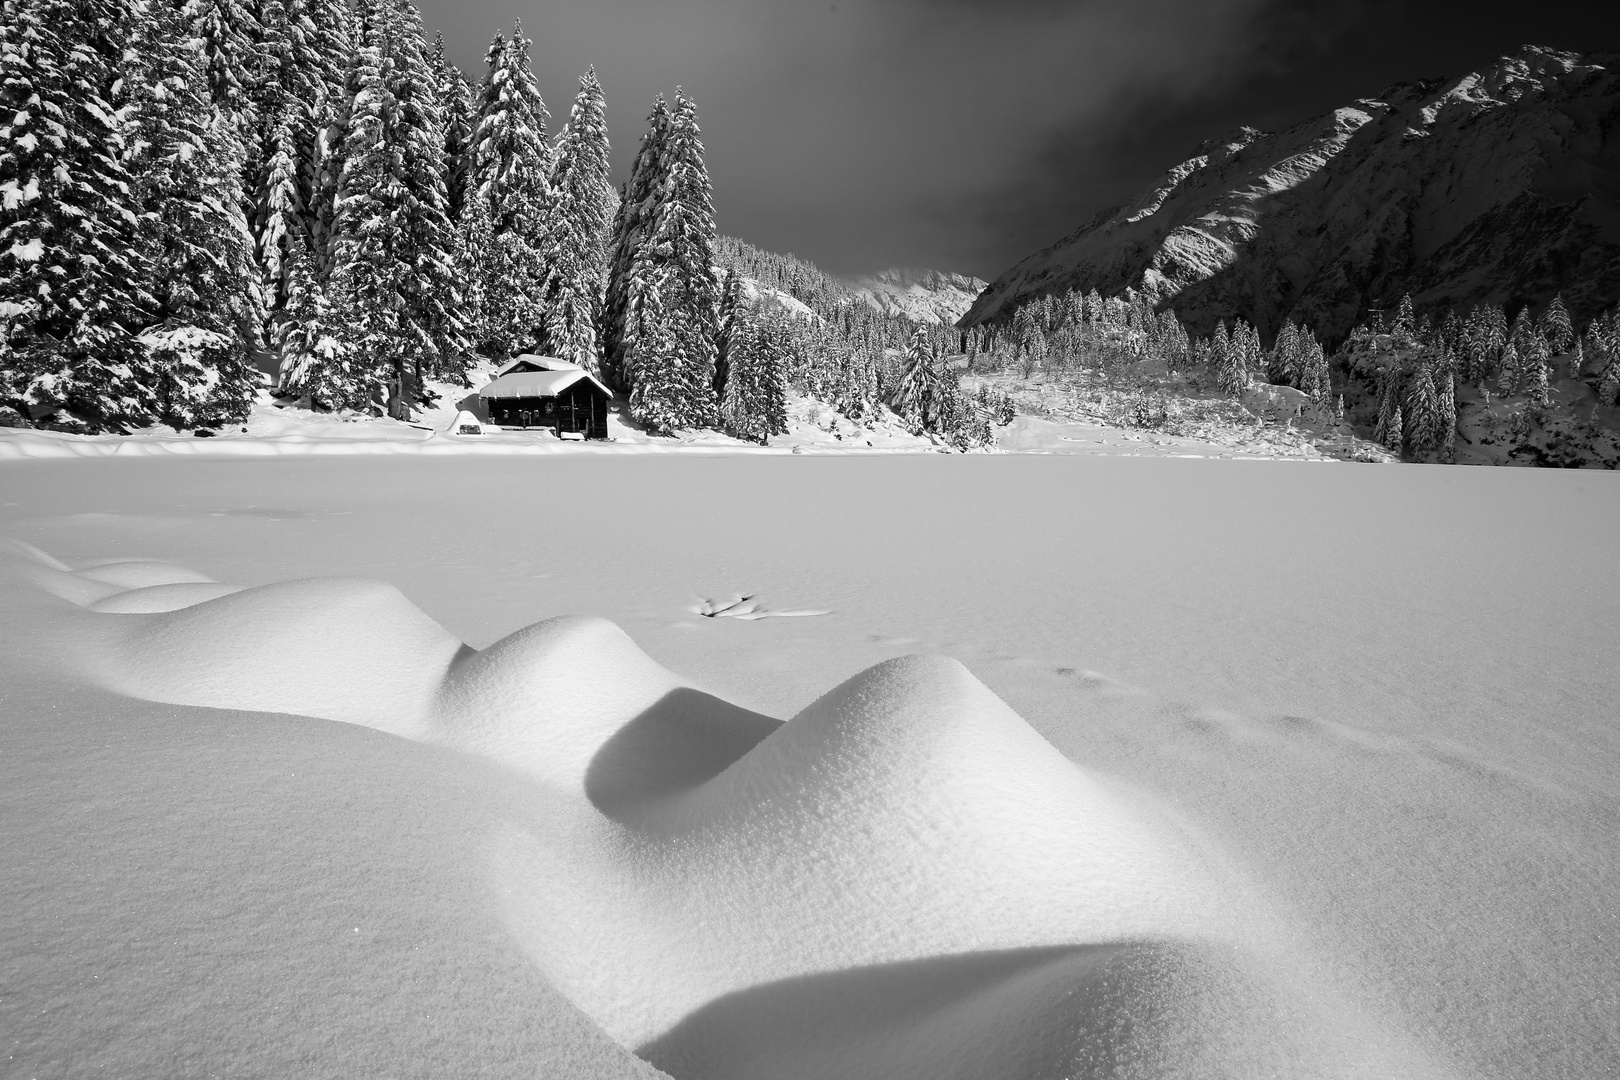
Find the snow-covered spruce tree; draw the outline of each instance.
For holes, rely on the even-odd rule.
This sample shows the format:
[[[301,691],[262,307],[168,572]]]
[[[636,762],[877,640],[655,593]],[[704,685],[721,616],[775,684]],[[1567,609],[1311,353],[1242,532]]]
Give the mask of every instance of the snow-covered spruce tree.
[[[294,245],[303,247],[309,244],[303,199],[306,186],[302,181],[302,155],[297,136],[300,105],[294,101],[284,100],[278,112],[266,150],[265,177],[258,201],[257,218],[258,261],[263,280],[265,305],[270,312],[278,312],[284,308],[288,292],[287,257]]]
[[[473,162],[469,186],[471,194],[488,201],[495,237],[487,264],[488,275],[482,283],[485,296],[484,323],[479,334],[484,349],[501,359],[537,346],[546,315],[540,299],[545,270],[542,258],[543,236],[552,154],[546,135],[549,113],[540,94],[530,63],[530,44],[518,22],[509,41],[497,34],[486,55],[487,71],[478,91],[478,117],[473,139]]]
[[[1286,322],[1279,331],[1269,356],[1266,370],[1267,378],[1271,383],[1298,386],[1303,365],[1302,344],[1299,335],[1299,329],[1293,322]]]
[[[1396,314],[1389,328],[1389,333],[1396,338],[1416,340],[1418,333],[1418,325],[1413,302],[1410,294],[1404,294],[1398,304]]]
[[[1521,358],[1517,345],[1510,339],[1504,343],[1499,358],[1499,372],[1497,382],[1497,393],[1504,397],[1516,392],[1520,377]]]
[[[1227,354],[1231,346],[1230,332],[1224,320],[1218,322],[1210,337],[1199,342],[1199,353],[1210,377],[1219,387],[1221,372],[1227,363]]]
[[[721,402],[723,420],[725,416],[726,388],[730,369],[731,351],[734,340],[739,341],[743,331],[742,322],[748,314],[742,291],[742,275],[737,270],[727,270],[719,308],[716,341],[716,364],[713,385],[717,401]]]
[[[354,381],[337,319],[324,289],[316,279],[312,257],[296,245],[290,250],[287,260],[287,297],[284,309],[276,323],[273,345],[279,361],[278,393],[291,396],[308,394],[318,399],[324,384],[346,386]]]
[[[1456,371],[1453,363],[1448,361],[1437,366],[1434,375],[1435,394],[1438,417],[1438,427],[1437,432],[1439,459],[1442,463],[1455,463],[1455,440],[1457,432],[1456,381]]]
[[[264,37],[263,29],[248,4],[238,0],[183,0],[183,10],[191,32],[201,44],[208,92],[211,102],[233,122],[251,124],[255,115],[254,91],[266,62],[258,44]]]
[[[1620,350],[1610,349],[1606,363],[1602,370],[1597,390],[1597,400],[1602,405],[1609,405],[1620,403]]]
[[[1603,318],[1599,317],[1590,321],[1583,338],[1584,345],[1583,350],[1588,368],[1599,380],[1599,396],[1601,404],[1608,404],[1609,400],[1604,400],[1601,389],[1602,383],[1614,367],[1614,358],[1620,351],[1620,344],[1607,334]]]
[[[1454,309],[1448,309],[1441,323],[1438,334],[1440,349],[1455,369],[1462,357],[1466,346],[1465,325]]]
[[[457,261],[458,243],[449,210],[443,112],[419,12],[409,0],[392,0],[396,71],[392,94],[400,110],[401,137],[396,159],[399,179],[407,194],[409,250],[412,271],[404,291],[407,309],[419,343],[408,351],[416,369],[412,372],[419,391],[423,376],[464,381],[475,328],[464,317]]]
[[[487,326],[487,284],[493,278],[496,252],[493,218],[488,201],[475,196],[466,199],[455,227],[454,263],[458,271],[461,301],[459,315],[473,344],[478,341],[481,328]]]
[[[1435,392],[1437,364],[1433,356],[1425,353],[1417,369],[1406,382],[1404,407],[1400,410],[1403,417],[1405,443],[1414,451],[1429,450],[1439,446],[1441,430],[1440,411]]]
[[[466,353],[454,256],[455,238],[446,215],[442,123],[421,36],[419,16],[404,0],[372,0],[363,11],[366,27],[353,78],[357,90],[352,107],[336,227],[334,266],[327,290],[340,318],[347,357],[343,370],[321,368],[313,392],[335,404],[358,409],[386,395],[392,414],[405,417],[425,375],[456,376]]]
[[[334,251],[338,193],[341,186],[351,90],[349,83],[359,32],[358,18],[344,0],[300,0],[298,7],[303,13],[303,40],[307,48],[300,69],[306,74],[302,84],[309,125],[306,136],[302,137],[305,220],[314,271],[323,281],[330,273]]]
[[[1487,381],[1500,371],[1502,352],[1507,342],[1508,330],[1503,309],[1490,305],[1473,308],[1466,321],[1464,332],[1467,361],[1464,377],[1482,389]]]
[[[603,374],[611,386],[627,393],[633,384],[632,364],[636,351],[639,301],[649,283],[640,275],[646,264],[637,262],[646,245],[656,209],[655,202],[661,195],[664,151],[670,123],[669,108],[661,95],[655,101],[614,220],[608,280],[603,308],[600,340],[603,353]]]
[[[1521,365],[1525,389],[1532,405],[1537,408],[1546,408],[1550,403],[1549,384],[1551,369],[1548,340],[1537,327],[1528,337],[1525,353]]]
[[[1520,310],[1513,322],[1503,351],[1498,389],[1503,395],[1515,392],[1521,388],[1528,373],[1526,366],[1531,354],[1537,347],[1534,339],[1540,339],[1540,347],[1545,348],[1545,341],[1530,315],[1528,306]]]
[[[30,404],[66,408],[96,428],[145,422],[151,395],[140,379],[140,350],[129,331],[151,302],[139,287],[148,277],[139,263],[135,238],[137,227],[124,160],[124,142],[111,99],[135,13],[128,0],[0,0],[0,335],[0,400],[25,414]]]
[[[126,133],[126,169],[130,177],[132,202],[140,216],[137,235],[153,325],[141,338],[152,343],[150,377],[161,420],[179,428],[244,419],[259,382],[250,357],[260,346],[262,299],[252,239],[239,200],[243,149],[237,124],[210,101],[205,57],[196,40],[188,37],[176,12],[165,3],[152,3],[137,22],[118,102]]]
[[[607,267],[607,232],[611,224],[617,197],[610,181],[609,147],[601,88],[592,68],[580,80],[581,87],[557,146],[550,183],[550,195],[543,230],[541,302],[545,313],[542,344],[544,353],[576,363],[596,375],[601,373],[598,331]]]
[[[1400,380],[1398,370],[1391,366],[1383,372],[1380,378],[1379,389],[1380,407],[1373,437],[1374,441],[1395,452],[1399,452],[1404,432],[1404,427],[1400,401]]]
[[[689,425],[682,403],[684,384],[682,373],[687,363],[682,335],[678,331],[678,320],[664,308],[663,295],[675,293],[671,268],[644,266],[648,286],[633,300],[632,312],[636,325],[631,336],[635,350],[627,357],[634,382],[629,398],[630,415],[655,433],[667,434]]]
[[[460,224],[470,178],[473,159],[472,147],[476,114],[471,88],[461,70],[446,57],[442,35],[436,35],[429,62],[443,118],[447,212],[452,222]]]
[[[919,326],[912,334],[898,377],[889,390],[886,404],[917,432],[938,430],[944,397],[939,359],[930,344],[925,330]]]
[[[1159,344],[1159,358],[1165,365],[1168,372],[1173,373],[1186,367],[1190,359],[1190,342],[1187,332],[1173,312],[1167,310],[1159,314],[1158,340]],[[1075,324],[1071,323],[1067,327],[1072,330]]]
[[[787,429],[786,398],[786,381],[784,373],[785,334],[778,318],[762,318],[744,308],[739,310],[732,326],[729,353],[730,370],[720,408],[722,424],[732,435],[764,445],[771,436],[785,433]]]
[[[1022,359],[1022,374],[1026,379],[1042,368],[1046,350],[1046,335],[1038,315],[1038,307],[1034,304],[1024,304],[1019,307],[1012,323],[1013,340]]]
[[[1299,331],[1300,366],[1297,387],[1309,395],[1319,407],[1331,399],[1332,391],[1331,377],[1327,356],[1322,345],[1308,327],[1301,325]]]
[[[1540,320],[1538,328],[1545,339],[1552,354],[1559,355],[1569,352],[1575,343],[1576,337],[1569,314],[1559,294],[1555,295]]]
[[[1229,337],[1223,337],[1224,324],[1218,325],[1215,346],[1218,353],[1216,375],[1217,383],[1223,393],[1231,397],[1240,397],[1249,386],[1249,348],[1248,335],[1250,331],[1245,322],[1239,319]]]
[[[693,102],[678,91],[670,116],[656,198],[652,200],[651,219],[643,246],[632,266],[632,286],[659,293],[658,309],[668,331],[639,337],[625,357],[625,367],[632,380],[631,412],[637,419],[661,427],[702,427],[716,422],[716,405],[713,389],[719,296],[713,268],[715,233],[710,186]],[[665,353],[652,345],[668,337],[679,346]],[[672,401],[660,398],[673,393]]]

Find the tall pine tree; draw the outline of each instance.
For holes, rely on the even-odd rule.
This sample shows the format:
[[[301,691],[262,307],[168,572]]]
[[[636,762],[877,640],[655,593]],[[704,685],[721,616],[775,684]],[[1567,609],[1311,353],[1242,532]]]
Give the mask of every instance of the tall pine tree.
[[[609,148],[601,89],[592,68],[580,80],[581,88],[558,143],[550,184],[550,196],[543,231],[542,260],[545,274],[540,293],[545,314],[543,349],[548,354],[576,363],[596,375],[601,373],[598,333],[607,266],[607,235],[618,199],[610,182]]]
[[[502,358],[535,346],[544,326],[545,310],[539,298],[545,275],[542,251],[551,157],[547,134],[549,116],[530,66],[530,44],[518,23],[509,41],[497,34],[486,55],[488,69],[479,90],[477,126],[473,136],[470,191],[488,202],[495,238],[486,264],[484,322],[479,335],[486,350]]]
[[[443,127],[415,9],[405,0],[371,0],[362,10],[365,29],[353,79],[356,89],[345,147],[346,158],[338,207],[333,271],[329,287],[343,323],[344,362],[320,369],[319,394],[353,409],[385,397],[393,415],[405,417],[425,375],[455,374],[466,344],[459,325],[454,234],[445,211]]]
[[[261,344],[262,298],[251,236],[239,202],[241,166],[245,153],[237,125],[210,102],[205,56],[168,5],[155,2],[138,22],[124,76],[120,113],[126,126],[126,167],[132,183],[132,201],[140,215],[138,238],[153,306],[149,318],[167,330],[202,330],[207,334],[166,335],[152,359],[163,421],[178,426],[245,418],[259,381],[251,357]]]
[[[626,313],[635,317],[634,331],[623,334],[616,374],[631,386],[631,415],[662,430],[712,425],[718,417],[714,388],[719,297],[714,268],[715,232],[712,199],[694,103],[680,92],[670,113],[646,201],[637,208],[638,219],[645,218],[645,229],[631,258],[626,281]],[[654,314],[663,325],[649,330]],[[656,292],[657,304],[647,301]]]
[[[661,94],[655,101],[614,220],[612,246],[600,337],[603,357],[603,375],[617,390],[629,392],[633,381],[632,365],[639,346],[640,311],[644,294],[650,283],[642,274],[648,262],[637,260],[646,247],[658,197],[671,116]]]

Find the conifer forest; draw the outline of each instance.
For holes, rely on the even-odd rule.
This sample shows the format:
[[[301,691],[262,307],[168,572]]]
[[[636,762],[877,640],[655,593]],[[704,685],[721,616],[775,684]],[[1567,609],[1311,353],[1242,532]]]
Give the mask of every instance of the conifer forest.
[[[962,387],[962,373],[1156,370],[1237,400],[1257,382],[1298,388],[1322,417],[1366,406],[1374,440],[1398,455],[1450,461],[1459,383],[1526,397],[1521,427],[1534,422],[1555,364],[1589,381],[1601,404],[1620,400],[1620,315],[1612,311],[1577,329],[1560,300],[1544,308],[1374,312],[1344,340],[1327,343],[1304,324],[1286,323],[1266,340],[1240,316],[1197,336],[1171,311],[1133,293],[1055,292],[1028,298],[975,325],[921,324],[873,310],[812,264],[718,235],[696,102],[681,91],[653,102],[626,184],[611,184],[604,89],[588,68],[559,131],[540,94],[522,24],[493,37],[479,72],[459,71],[409,0],[5,0],[0,32],[0,408],[62,430],[121,433],[160,423],[183,431],[239,422],[262,391],[322,408],[408,419],[436,396],[429,383],[468,385],[472,366],[533,352],[577,363],[622,397],[629,417],[655,434],[710,427],[758,443],[785,431],[788,393],[812,396],[855,422],[888,408],[912,430],[965,450],[991,444],[1014,408],[1004,392]],[[1131,416],[1150,427],[1163,406],[1136,394]]]

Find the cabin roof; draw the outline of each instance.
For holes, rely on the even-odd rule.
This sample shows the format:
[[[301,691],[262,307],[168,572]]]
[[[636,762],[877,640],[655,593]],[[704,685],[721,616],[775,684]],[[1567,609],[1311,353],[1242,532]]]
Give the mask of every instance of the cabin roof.
[[[486,399],[502,399],[555,397],[583,379],[595,385],[605,395],[611,398],[611,391],[598,380],[582,369],[575,367],[570,370],[517,371],[498,377],[479,391],[479,397]]]
[[[582,370],[579,365],[557,358],[531,354],[521,354],[501,366],[495,373],[497,377],[521,371],[565,371]]]

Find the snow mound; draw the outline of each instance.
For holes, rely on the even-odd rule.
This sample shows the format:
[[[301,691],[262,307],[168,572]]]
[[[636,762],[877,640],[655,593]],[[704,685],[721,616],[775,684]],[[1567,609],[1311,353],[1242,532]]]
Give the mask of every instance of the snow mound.
[[[1320,1057],[1340,1052],[1314,1004],[1292,1006],[1261,960],[1225,941],[1224,886],[1209,860],[1141,798],[1071,763],[956,660],[932,656],[895,658],[848,679],[784,723],[722,701],[656,664],[615,625],[597,618],[557,617],[521,629],[479,652],[466,647],[387,583],[318,578],[247,588],[166,610],[138,611],[226,587],[169,564],[117,562],[70,572],[36,551],[10,544],[45,587],[168,579],[88,601],[67,661],[108,689],[152,701],[329,718],[472,754],[528,777],[547,812],[517,816],[487,843],[492,895],[509,930],[549,981],[615,1039],[681,1080],[818,1077],[970,1078],[1114,1075],[1127,1066],[1158,1076],[1274,1073],[1277,1060],[1321,1076]]]
[[[422,737],[434,693],[462,644],[408,601],[397,589],[381,582],[333,578],[285,582],[240,590],[177,610],[144,615],[121,615],[114,634],[103,636],[94,671],[104,686],[132,696],[177,704],[296,714],[362,724],[406,737]]]
[[[214,579],[185,568],[162,562],[145,560],[111,562],[82,568],[77,573],[86,579],[126,589],[138,589],[155,586],[189,583],[217,584]]]
[[[241,591],[244,587],[214,582],[177,582],[134,588],[107,597],[89,605],[93,611],[106,613],[151,614],[170,612]]]
[[[599,805],[612,806],[712,776],[776,727],[779,723],[699,692],[650,659],[615,625],[599,618],[561,617],[531,625],[462,660],[450,673],[437,697],[434,739],[496,760],[565,790],[589,795]]]

